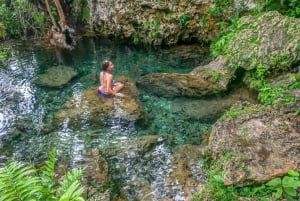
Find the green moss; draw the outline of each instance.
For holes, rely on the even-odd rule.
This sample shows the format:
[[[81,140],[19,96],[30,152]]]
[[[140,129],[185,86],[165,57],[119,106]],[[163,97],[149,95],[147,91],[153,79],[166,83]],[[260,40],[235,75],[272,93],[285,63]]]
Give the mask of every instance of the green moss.
[[[236,109],[232,109],[226,110],[222,117],[218,120],[223,121],[229,118],[237,119],[239,117],[245,114],[250,114],[257,113],[263,110],[264,106],[260,105],[250,105],[252,106],[247,106],[242,108]]]

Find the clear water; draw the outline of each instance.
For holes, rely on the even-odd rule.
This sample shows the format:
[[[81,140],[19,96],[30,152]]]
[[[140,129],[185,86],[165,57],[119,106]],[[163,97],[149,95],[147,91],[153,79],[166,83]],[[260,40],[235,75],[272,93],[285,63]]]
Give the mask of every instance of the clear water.
[[[201,47],[181,47],[161,49],[151,49],[132,47],[94,38],[82,38],[74,51],[70,52],[52,49],[47,49],[31,43],[14,45],[9,51],[10,55],[0,61],[0,165],[4,165],[7,160],[14,157],[19,160],[37,162],[46,160],[52,148],[56,147],[59,159],[70,161],[71,167],[78,167],[85,158],[86,151],[92,148],[99,148],[106,157],[111,168],[113,178],[118,181],[130,200],[134,199],[142,187],[137,184],[138,179],[141,183],[148,181],[151,188],[149,196],[156,199],[170,198],[174,200],[184,200],[181,194],[180,185],[167,183],[164,178],[170,174],[172,157],[171,149],[163,140],[146,154],[141,156],[133,143],[137,137],[149,135],[161,135],[168,134],[174,138],[174,145],[187,144],[199,144],[201,136],[209,129],[213,121],[200,121],[196,118],[187,118],[185,113],[180,113],[180,104],[194,101],[187,99],[176,99],[170,100],[145,93],[141,90],[140,98],[149,120],[147,125],[139,127],[132,122],[112,117],[105,127],[99,128],[91,128],[87,125],[78,130],[73,130],[65,124],[50,133],[43,133],[42,130],[54,113],[60,110],[63,104],[71,98],[80,103],[82,92],[89,87],[99,85],[85,77],[91,73],[99,73],[101,62],[106,59],[112,60],[115,65],[114,75],[124,75],[136,80],[143,75],[154,72],[189,72],[192,68],[205,62],[208,58],[206,49]],[[69,66],[77,70],[80,75],[67,86],[61,89],[53,89],[36,86],[34,80],[49,67],[63,64]],[[105,153],[105,150],[110,150],[117,146],[119,151],[112,153]]]

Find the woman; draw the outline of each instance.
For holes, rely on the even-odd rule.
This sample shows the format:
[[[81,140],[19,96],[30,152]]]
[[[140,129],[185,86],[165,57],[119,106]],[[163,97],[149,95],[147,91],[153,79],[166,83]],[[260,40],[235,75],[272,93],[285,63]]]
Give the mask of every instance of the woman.
[[[113,80],[113,76],[111,72],[113,71],[114,67],[113,63],[111,61],[105,60],[102,64],[102,70],[100,73],[100,85],[98,89],[98,94],[103,95],[101,96],[108,97],[114,96],[125,86],[121,83],[117,82],[117,83]]]

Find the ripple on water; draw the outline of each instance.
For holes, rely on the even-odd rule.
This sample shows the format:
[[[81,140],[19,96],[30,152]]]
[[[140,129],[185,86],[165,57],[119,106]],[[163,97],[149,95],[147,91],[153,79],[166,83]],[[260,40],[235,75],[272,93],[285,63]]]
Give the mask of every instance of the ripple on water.
[[[13,121],[14,123],[15,116],[13,112],[14,111],[9,108],[0,108],[0,137],[6,134],[7,134],[8,131],[12,129]]]

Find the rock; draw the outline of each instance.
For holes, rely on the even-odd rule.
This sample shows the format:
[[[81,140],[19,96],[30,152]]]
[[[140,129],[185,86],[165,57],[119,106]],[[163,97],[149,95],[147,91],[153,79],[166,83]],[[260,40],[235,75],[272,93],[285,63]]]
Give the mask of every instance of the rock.
[[[79,74],[73,69],[73,68],[65,66],[55,66],[57,67],[52,67],[48,69],[47,70],[44,74],[41,75],[35,80],[38,85],[48,87],[60,88],[64,86],[73,78]]]
[[[252,103],[256,103],[255,96],[252,92],[243,88],[239,88],[234,90],[225,96],[219,96],[207,99],[193,99],[188,101],[184,101],[184,102],[179,99],[174,100],[172,104],[172,112],[179,114],[182,118],[190,120],[195,121],[195,120],[203,122],[215,122],[219,118],[220,118],[222,114],[234,104],[239,101],[246,101]]]
[[[229,41],[227,46],[225,46],[224,57],[228,59],[228,66],[239,67],[249,70],[254,69],[258,64],[262,64],[266,68],[272,69],[277,72],[286,70],[294,63],[300,60],[299,48],[298,45],[300,42],[300,19],[284,16],[276,11],[271,11],[262,15],[250,16],[244,16],[238,21],[236,29],[229,36]]]
[[[218,121],[214,126],[209,134],[208,143],[205,150],[211,153],[212,159],[216,161],[223,161],[221,169],[226,172],[225,179],[225,184],[228,185],[236,184],[243,185],[257,183],[263,183],[275,177],[285,175],[290,170],[300,170],[300,155],[298,150],[300,146],[299,134],[292,118],[288,115],[282,114],[271,108],[266,108],[261,106],[243,105],[235,105],[239,111],[247,111],[235,118],[228,117]]]
[[[110,197],[109,190],[103,189],[106,191],[104,192],[99,192],[99,190],[109,183],[112,184],[112,180],[109,174],[109,166],[105,158],[103,158],[100,154],[98,149],[91,149],[91,150],[87,152],[85,157],[83,161],[81,161],[82,165],[85,169],[83,177],[83,183],[85,187],[85,191],[84,193],[86,198],[93,198],[97,197],[97,198],[101,197],[103,201],[104,200],[111,200],[109,199]],[[107,189],[110,186],[106,186]]]
[[[125,39],[133,40],[134,42],[155,45],[173,45],[181,42],[185,43],[204,42],[208,42],[217,36],[218,25],[216,17],[209,14],[210,10],[217,4],[214,0],[180,1],[162,1],[158,0],[144,1],[126,0],[128,1],[117,1],[103,0],[99,1],[87,0],[91,26],[98,32],[106,36],[116,36]],[[252,8],[256,5],[256,1],[251,0],[246,3],[239,1],[233,1],[231,5],[226,4],[226,8],[222,8],[222,11],[217,13],[221,16],[222,20],[231,18],[237,10],[241,13]]]
[[[172,171],[170,175],[170,179],[175,183],[181,184],[183,193],[185,200],[192,200],[193,194],[200,191],[200,188],[206,179],[204,171],[202,166],[199,162],[199,157],[201,154],[201,150],[199,146],[191,145],[181,145],[176,147],[173,154],[174,158],[172,162]]]
[[[232,68],[229,68],[227,59],[221,56],[220,56],[213,61],[212,60],[209,64],[202,66],[196,67],[190,74],[198,77],[203,79],[218,83],[221,86],[226,89],[227,89],[230,82],[232,80],[236,77],[234,76],[236,69]]]
[[[100,96],[97,92],[97,87],[93,87],[89,89],[84,92],[79,100],[71,100],[66,103],[62,109],[62,110],[57,113],[54,118],[54,125],[58,126],[65,123],[73,127],[79,127],[88,124],[91,126],[103,126],[106,122],[107,118],[120,118],[125,119],[129,121],[141,121],[145,120],[144,112],[140,103],[138,99],[138,92],[133,82],[128,78],[124,77],[120,77],[116,79],[121,82],[126,86],[122,89],[121,93],[124,94],[124,97],[119,97],[107,98]]]
[[[137,86],[142,89],[146,91],[150,92],[156,95],[169,98],[185,96],[186,97],[200,97],[204,96],[218,93],[227,89],[218,83],[190,74],[186,74],[172,73],[169,74],[165,73],[154,73],[143,76],[137,83]]]

